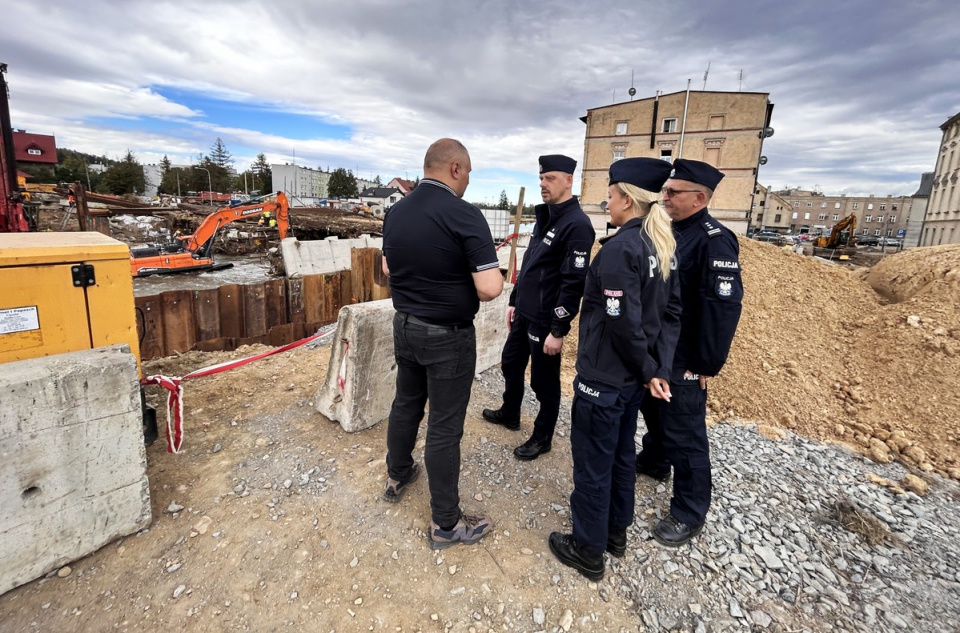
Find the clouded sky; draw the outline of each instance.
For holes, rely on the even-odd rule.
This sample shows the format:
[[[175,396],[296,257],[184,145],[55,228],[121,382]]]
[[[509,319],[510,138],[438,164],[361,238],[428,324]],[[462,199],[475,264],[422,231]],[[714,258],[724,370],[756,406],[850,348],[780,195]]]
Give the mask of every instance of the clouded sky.
[[[775,134],[763,144],[769,163],[760,170],[760,181],[771,186],[818,187],[826,193],[912,195],[923,171],[933,171],[941,135],[939,125],[960,111],[960,3],[953,0],[763,2],[627,1],[391,0],[232,2],[49,0],[42,2],[3,1],[0,61],[8,64],[13,127],[56,136],[58,146],[119,159],[129,147],[144,164],[168,155],[173,163],[189,163],[221,137],[242,172],[261,151],[272,161],[326,168],[347,167],[365,179],[420,176],[424,149],[441,135],[460,138],[471,152],[474,168],[467,200],[494,202],[503,188],[514,202],[520,185],[527,187],[526,201],[537,200],[537,156],[548,152],[582,157],[587,109],[627,99],[632,70],[638,99],[685,89],[689,78],[698,90],[709,62],[708,90],[738,90],[750,91],[771,93]]]

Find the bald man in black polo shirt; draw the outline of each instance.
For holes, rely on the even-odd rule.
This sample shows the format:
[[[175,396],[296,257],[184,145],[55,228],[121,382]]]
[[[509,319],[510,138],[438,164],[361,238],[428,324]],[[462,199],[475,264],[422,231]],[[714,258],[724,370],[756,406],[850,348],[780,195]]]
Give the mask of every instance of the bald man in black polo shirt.
[[[502,293],[503,281],[488,224],[478,209],[461,199],[469,183],[471,164],[467,149],[456,139],[440,139],[430,146],[424,160],[424,177],[415,189],[391,208],[384,221],[383,268],[389,277],[393,303],[397,312],[393,324],[395,353],[398,369],[395,399],[390,413],[387,434],[388,481],[383,498],[395,503],[421,472],[412,455],[425,404],[430,400],[424,459],[429,481],[432,518],[428,539],[433,549],[476,543],[493,529],[489,517],[462,514],[459,503],[460,442],[476,364],[476,340],[473,322],[481,301],[491,301]]]

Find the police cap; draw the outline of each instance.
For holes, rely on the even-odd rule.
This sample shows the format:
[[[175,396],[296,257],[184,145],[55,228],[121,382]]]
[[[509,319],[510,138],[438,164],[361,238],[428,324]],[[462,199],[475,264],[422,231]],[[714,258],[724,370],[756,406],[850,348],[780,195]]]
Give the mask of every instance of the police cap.
[[[705,186],[711,190],[715,190],[717,186],[724,177],[724,174],[708,163],[694,160],[680,159],[676,159],[673,163],[673,172],[670,177],[676,179],[688,181]]]
[[[609,167],[609,184],[626,183],[636,186],[648,191],[659,193],[666,181],[670,177],[671,165],[667,162],[659,159],[639,157],[641,158],[627,158],[616,161]]]
[[[577,161],[569,157],[562,155],[544,155],[539,157],[540,173],[555,171],[573,174],[577,165]]]

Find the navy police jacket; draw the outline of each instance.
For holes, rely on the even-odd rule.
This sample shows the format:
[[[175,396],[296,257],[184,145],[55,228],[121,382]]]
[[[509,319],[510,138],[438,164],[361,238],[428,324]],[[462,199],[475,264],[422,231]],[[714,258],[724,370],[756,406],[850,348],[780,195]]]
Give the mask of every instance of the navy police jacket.
[[[677,244],[682,300],[681,333],[674,358],[673,379],[678,381],[686,371],[706,376],[715,376],[725,364],[741,314],[743,291],[739,258],[739,245],[735,234],[710,216],[708,210],[704,208],[686,219],[673,223]]]
[[[589,219],[580,207],[576,196],[558,205],[539,205],[535,207],[536,223],[515,284],[508,302],[523,317],[541,327],[544,333],[548,331],[563,337],[569,332],[572,320],[579,310],[595,232]]]
[[[652,242],[642,228],[642,218],[628,220],[603,246],[592,263],[587,277],[579,329],[580,333],[576,366],[578,382],[600,386],[596,383],[619,389],[629,382],[647,383],[654,377],[668,379],[680,330],[680,280],[675,269],[664,282]]]

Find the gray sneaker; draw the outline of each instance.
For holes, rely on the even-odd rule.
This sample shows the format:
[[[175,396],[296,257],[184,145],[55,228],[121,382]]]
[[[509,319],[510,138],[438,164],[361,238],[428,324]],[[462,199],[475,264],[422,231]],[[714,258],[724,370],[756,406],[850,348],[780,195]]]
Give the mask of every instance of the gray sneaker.
[[[489,517],[482,515],[470,515],[462,514],[457,524],[450,530],[443,530],[435,523],[431,522],[431,527],[428,537],[432,550],[445,549],[459,543],[466,545],[472,545],[480,540],[492,531],[493,525]]]
[[[406,481],[401,482],[388,477],[386,487],[383,496],[384,500],[393,503],[399,502],[408,485],[413,483],[420,477],[420,469],[419,464],[414,463],[410,475]]]

